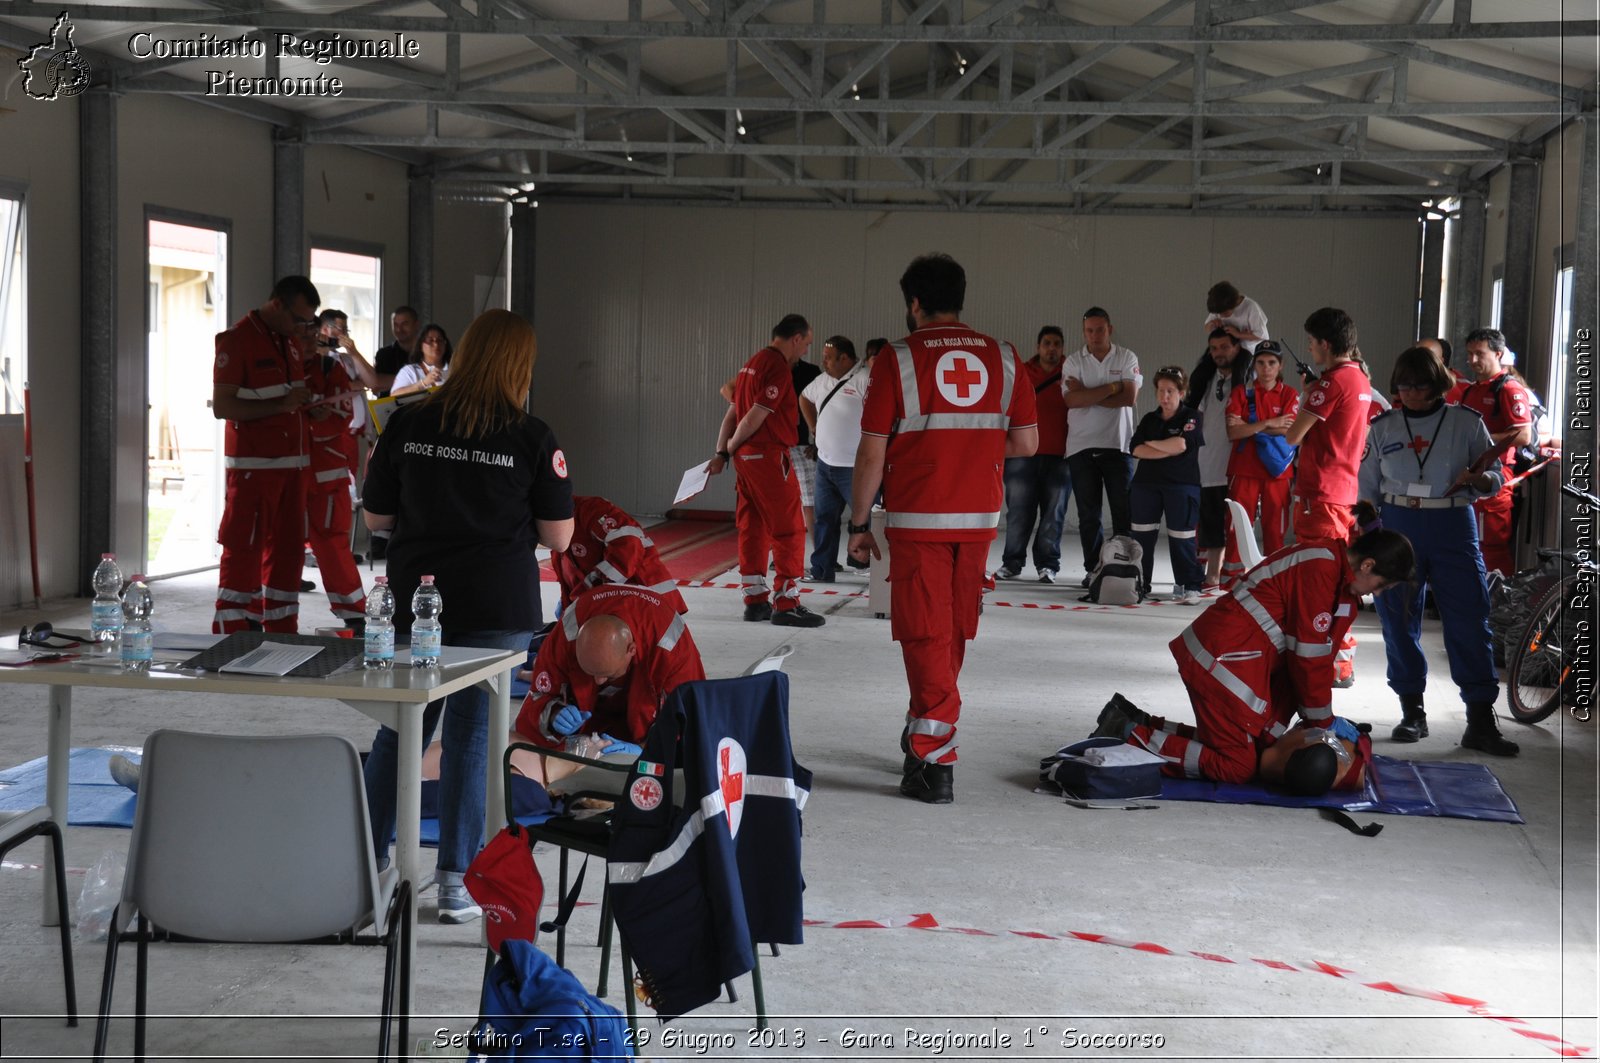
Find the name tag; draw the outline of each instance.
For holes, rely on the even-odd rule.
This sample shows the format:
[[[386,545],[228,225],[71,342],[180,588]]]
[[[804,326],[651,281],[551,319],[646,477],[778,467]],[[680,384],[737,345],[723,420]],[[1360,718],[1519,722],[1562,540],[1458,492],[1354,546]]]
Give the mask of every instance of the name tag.
[[[1427,498],[1432,496],[1432,489],[1431,485],[1424,483],[1408,483],[1406,486],[1405,494],[1412,497]]]

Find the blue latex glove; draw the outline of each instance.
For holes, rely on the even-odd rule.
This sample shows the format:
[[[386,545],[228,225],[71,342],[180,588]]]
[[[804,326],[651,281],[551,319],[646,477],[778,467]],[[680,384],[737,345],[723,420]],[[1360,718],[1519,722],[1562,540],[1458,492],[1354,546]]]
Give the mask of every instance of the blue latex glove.
[[[608,735],[601,735],[602,739],[610,743],[600,750],[603,755],[618,754],[624,754],[637,757],[643,753],[640,745],[620,740]]]
[[[1335,716],[1330,729],[1341,739],[1355,744],[1360,739],[1360,732],[1355,724],[1343,717]]]
[[[577,706],[569,704],[561,707],[551,719],[550,726],[552,732],[557,735],[564,736],[569,736],[577,732],[590,717],[591,713],[580,710]]]

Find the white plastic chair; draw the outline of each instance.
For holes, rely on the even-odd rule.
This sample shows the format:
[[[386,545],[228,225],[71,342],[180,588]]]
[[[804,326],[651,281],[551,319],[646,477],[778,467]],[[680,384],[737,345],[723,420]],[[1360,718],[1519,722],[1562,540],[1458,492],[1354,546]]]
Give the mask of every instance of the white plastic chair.
[[[1263,560],[1263,555],[1256,541],[1252,526],[1252,519],[1239,502],[1229,497],[1227,504],[1231,517],[1231,533],[1233,541],[1245,570],[1251,570]]]
[[[398,975],[400,1046],[407,1045],[412,887],[393,870],[380,874],[374,857],[360,759],[352,743],[339,736],[221,736],[162,730],[148,736],[142,761],[139,793],[122,894],[110,929],[94,1051],[95,1061],[105,1059],[119,943],[130,938],[137,944],[135,1057],[144,1059],[148,944],[156,933],[184,940],[239,943],[354,943],[386,947],[378,1054],[388,1057]]]

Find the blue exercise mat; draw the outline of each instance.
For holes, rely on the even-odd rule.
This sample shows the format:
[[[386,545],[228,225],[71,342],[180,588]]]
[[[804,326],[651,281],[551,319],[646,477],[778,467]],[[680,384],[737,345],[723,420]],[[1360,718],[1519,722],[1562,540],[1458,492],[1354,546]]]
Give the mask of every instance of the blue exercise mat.
[[[1201,780],[1163,779],[1162,799],[1243,804],[1258,804],[1295,808],[1330,808],[1352,813],[1368,813],[1459,818],[1520,824],[1525,822],[1516,805],[1487,766],[1475,763],[1403,761],[1375,754],[1364,791],[1331,792],[1316,798],[1297,797],[1256,784],[1222,784]]]
[[[117,750],[102,748],[74,748],[69,752],[68,825],[131,829],[137,799],[135,794],[110,779],[109,759]],[[0,812],[24,811],[46,803],[46,778],[47,758],[42,757],[0,772]],[[539,784],[525,779],[516,779],[518,808],[536,807],[541,797],[545,809],[518,816],[518,821],[526,825],[539,824],[550,818],[549,799]],[[425,817],[421,820],[420,839],[423,845],[437,847],[440,825],[436,818]],[[430,810],[429,791],[437,787],[424,782],[424,810]],[[135,752],[129,758],[137,761],[139,756]]]

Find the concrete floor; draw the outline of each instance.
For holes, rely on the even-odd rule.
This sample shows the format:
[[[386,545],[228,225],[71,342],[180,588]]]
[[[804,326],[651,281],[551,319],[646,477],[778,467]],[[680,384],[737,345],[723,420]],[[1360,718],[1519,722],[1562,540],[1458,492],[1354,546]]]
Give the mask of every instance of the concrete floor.
[[[1561,1045],[1596,1046],[1596,728],[1559,715],[1532,729],[1502,720],[1524,755],[1492,766],[1529,821],[1526,826],[1381,816],[1382,836],[1359,838],[1302,810],[1170,802],[1151,812],[1083,811],[1031,792],[1038,757],[1086,734],[1109,693],[1119,689],[1143,707],[1187,719],[1187,703],[1164,646],[1195,614],[1175,604],[1114,611],[1030,610],[1000,603],[1077,605],[1076,565],[1063,585],[1001,584],[967,658],[956,804],[930,808],[896,794],[905,685],[898,652],[862,597],[806,596],[830,618],[822,630],[793,632],[742,623],[735,590],[688,589],[691,625],[711,676],[736,674],[776,643],[791,642],[793,744],[817,778],[806,816],[807,917],[825,923],[932,916],[939,929],[818,927],[764,966],[773,1031],[755,1043],[747,979],[738,1004],[715,1004],[666,1028],[650,1023],[650,1058],[967,1058],[1454,1059],[1550,1058]],[[150,1049],[159,1056],[329,1059],[372,1052],[382,952],[370,949],[169,946],[152,950],[152,1013]],[[104,945],[81,941],[75,952],[83,1025],[64,1029],[57,939],[38,923],[40,842],[10,853],[0,876],[0,1057],[81,1059],[90,1047]],[[73,746],[136,745],[157,726],[262,733],[337,731],[366,747],[374,727],[341,705],[242,698],[227,704],[81,691],[75,696]],[[418,1055],[459,1055],[433,1045],[471,1027],[483,967],[478,928],[434,924],[430,890],[423,897],[414,1039]],[[1399,710],[1383,682],[1381,638],[1374,613],[1360,614],[1356,687],[1336,694],[1336,710],[1387,733]],[[43,755],[47,723],[40,689],[0,687],[0,766]],[[1484,760],[1458,747],[1464,716],[1452,689],[1440,683],[1430,705],[1431,738],[1407,749],[1380,739],[1378,752],[1432,760]],[[209,626],[213,574],[156,583],[158,625],[197,632]],[[66,836],[73,897],[99,854],[127,847],[128,831],[71,827]],[[43,617],[65,626],[86,624],[86,601],[0,615],[4,630]],[[569,950],[569,966],[592,987],[599,951],[585,944]],[[302,629],[332,622],[319,593],[305,599]],[[579,908],[573,940],[592,942],[599,908]],[[124,953],[118,1006],[131,1009],[132,957]],[[1436,622],[1425,633],[1437,673],[1446,673]],[[131,1050],[131,1022],[113,1031],[113,1051]],[[554,882],[554,854],[540,855],[548,882]],[[843,578],[836,589],[865,591],[865,581]]]

